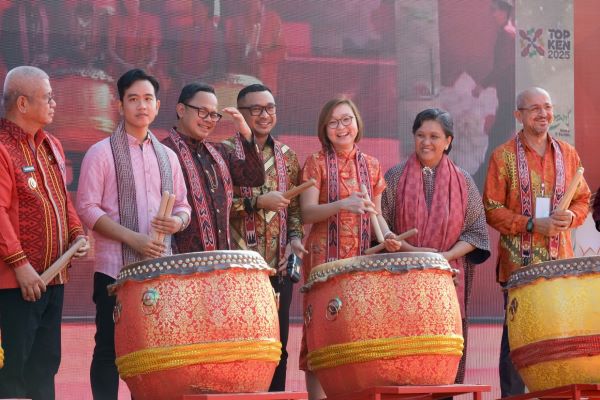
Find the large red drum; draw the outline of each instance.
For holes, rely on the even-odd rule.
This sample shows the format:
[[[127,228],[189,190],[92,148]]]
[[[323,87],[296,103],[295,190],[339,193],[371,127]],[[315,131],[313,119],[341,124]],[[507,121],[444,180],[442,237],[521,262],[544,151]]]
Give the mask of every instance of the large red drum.
[[[267,391],[281,354],[277,309],[269,277],[272,270],[258,253],[250,251],[215,251],[183,254],[132,264],[122,269],[114,287],[117,299],[114,313],[116,362],[121,376],[127,384],[135,399],[180,399],[183,394]]]
[[[117,105],[116,84],[113,79],[102,70],[90,68],[83,69],[67,69],[58,71],[52,75],[51,82],[54,94],[56,98],[58,112],[55,115],[53,122],[49,127],[49,131],[56,135],[61,141],[65,152],[76,152],[85,153],[91,145],[107,137],[112,133],[119,118]]]
[[[460,310],[452,276],[452,269],[441,255],[433,253],[398,253],[356,257],[327,263],[313,269],[305,286],[305,321],[309,369],[315,372],[327,395],[331,396],[363,390],[369,387],[387,385],[429,385],[450,384],[454,382],[463,348],[463,342]]]

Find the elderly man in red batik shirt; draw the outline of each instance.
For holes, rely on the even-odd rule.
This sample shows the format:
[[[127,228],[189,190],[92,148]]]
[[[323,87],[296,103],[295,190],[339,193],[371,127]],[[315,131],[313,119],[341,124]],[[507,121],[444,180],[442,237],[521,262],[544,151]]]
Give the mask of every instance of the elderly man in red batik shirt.
[[[0,371],[0,397],[46,399],[54,399],[54,377],[58,371],[61,357],[61,322],[65,283],[67,279],[66,271],[62,272],[46,286],[40,275],[69,248],[69,244],[84,235],[82,226],[67,193],[64,153],[58,139],[42,129],[53,120],[55,104],[48,75],[37,67],[21,66],[10,71],[5,78],[3,97],[5,117],[0,120],[0,327],[5,354],[5,366]],[[88,243],[75,254],[83,257],[89,248]]]

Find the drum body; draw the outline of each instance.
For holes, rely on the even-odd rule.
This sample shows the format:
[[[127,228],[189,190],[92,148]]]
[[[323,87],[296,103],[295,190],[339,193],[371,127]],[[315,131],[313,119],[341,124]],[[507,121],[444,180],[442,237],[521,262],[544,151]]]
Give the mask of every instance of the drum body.
[[[594,256],[545,262],[519,269],[512,274],[508,283],[507,321],[512,360],[530,391],[537,391],[572,384],[595,383],[600,382],[600,283],[600,257]]]
[[[119,120],[117,105],[116,84],[110,76],[106,75],[103,71],[95,69],[74,69],[58,71],[52,78],[53,92],[60,106],[60,112],[56,114],[51,127],[51,132],[59,138],[66,153],[85,153],[91,145],[109,136],[114,131],[115,121]]]
[[[277,309],[269,277],[272,270],[258,253],[250,251],[215,251],[209,252],[182,254],[129,265],[122,270],[115,285],[110,288],[116,292],[115,323],[115,347],[119,372],[136,399],[180,399],[183,394],[267,391],[281,354]]]
[[[463,347],[462,329],[460,311],[450,266],[442,256],[434,253],[397,253],[356,257],[327,263],[314,268],[305,286],[305,322],[309,369],[315,373],[328,396],[359,391],[373,386],[396,385],[437,385],[454,383]]]

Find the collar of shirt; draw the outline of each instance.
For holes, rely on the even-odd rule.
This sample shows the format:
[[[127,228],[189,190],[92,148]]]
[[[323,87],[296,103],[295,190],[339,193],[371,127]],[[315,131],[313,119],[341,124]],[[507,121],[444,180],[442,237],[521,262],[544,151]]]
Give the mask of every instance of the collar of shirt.
[[[176,127],[172,128],[177,132],[184,142],[191,150],[196,152],[197,153],[201,151],[205,146],[204,145],[204,140],[198,140],[188,135],[183,134],[178,131]]]
[[[20,126],[9,120],[5,118],[0,118],[0,129],[5,131],[11,136],[20,141],[28,141],[28,134]],[[43,141],[48,139],[46,133],[43,129],[39,129],[34,136],[34,143],[36,147],[40,145]]]
[[[336,154],[338,158],[349,159],[354,159],[355,156],[357,151],[358,151],[358,146],[357,148],[356,143],[350,151],[341,150],[343,151],[336,151]]]
[[[127,133],[127,137],[129,146],[142,146],[146,144],[151,142],[150,138],[150,134],[151,133],[147,132],[145,137],[142,141],[138,141],[138,139],[131,135],[132,134]]]

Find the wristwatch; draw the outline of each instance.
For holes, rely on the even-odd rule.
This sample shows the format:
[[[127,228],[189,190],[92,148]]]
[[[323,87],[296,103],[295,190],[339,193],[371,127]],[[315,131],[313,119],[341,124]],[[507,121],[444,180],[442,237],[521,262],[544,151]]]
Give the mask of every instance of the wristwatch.
[[[532,233],[534,228],[534,221],[533,217],[530,217],[527,222],[526,229],[526,230],[528,233]]]
[[[243,200],[244,208],[245,212],[249,214],[255,211],[252,203],[252,199],[248,197],[245,197]]]

